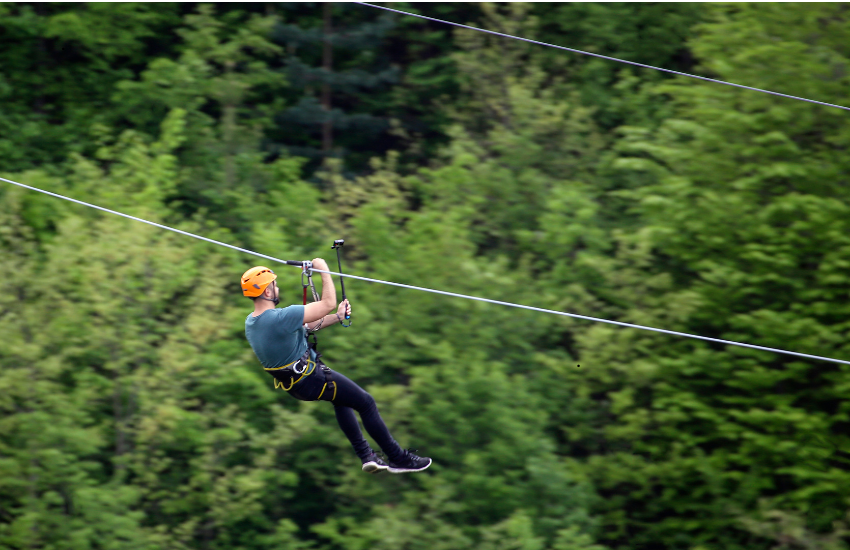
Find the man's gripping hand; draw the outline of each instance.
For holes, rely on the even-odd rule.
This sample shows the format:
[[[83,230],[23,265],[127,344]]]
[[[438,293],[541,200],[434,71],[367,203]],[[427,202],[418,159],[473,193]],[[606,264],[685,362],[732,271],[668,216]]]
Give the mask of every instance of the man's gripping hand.
[[[345,319],[347,315],[351,316],[351,308],[350,304],[347,299],[340,303],[337,310],[337,314],[341,319]]]

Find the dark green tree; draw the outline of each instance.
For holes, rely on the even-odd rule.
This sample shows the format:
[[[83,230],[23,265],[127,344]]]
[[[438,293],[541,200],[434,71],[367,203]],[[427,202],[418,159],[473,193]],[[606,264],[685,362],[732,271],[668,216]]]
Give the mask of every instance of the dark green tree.
[[[47,163],[61,163],[70,152],[92,153],[97,144],[91,133],[93,123],[109,121],[111,97],[116,82],[136,76],[151,55],[169,55],[173,53],[174,36],[168,32],[179,20],[176,6],[172,4],[123,3],[114,5],[94,3],[20,3],[0,3],[0,97],[3,107],[0,111],[0,156],[5,171],[17,171]]]
[[[283,146],[292,154],[316,159],[354,155],[353,163],[364,163],[363,155],[374,154],[375,148],[370,142],[381,139],[390,127],[389,117],[381,113],[380,101],[369,101],[370,96],[384,97],[387,88],[399,79],[399,68],[391,65],[382,40],[394,26],[394,18],[387,13],[368,10],[356,5],[329,2],[319,5],[285,5],[286,21],[273,28],[272,39],[286,49],[286,74],[291,86],[289,105],[276,115],[277,128],[269,134],[270,139]],[[316,21],[315,26],[305,27],[304,21]]]
[[[531,4],[532,13],[541,19],[540,29],[531,38],[545,42],[621,59],[673,70],[691,73],[699,69],[688,42],[695,34],[695,25],[705,20],[705,5],[696,3],[579,3],[566,2],[551,5]],[[605,130],[611,130],[620,125],[640,123],[661,119],[666,115],[663,98],[654,98],[637,108],[634,103],[640,91],[621,81],[635,78],[641,83],[651,83],[671,78],[667,73],[627,66],[620,63],[548,48],[537,48],[534,54],[542,60],[546,74],[563,77],[577,89],[583,102],[595,106],[594,120]]]

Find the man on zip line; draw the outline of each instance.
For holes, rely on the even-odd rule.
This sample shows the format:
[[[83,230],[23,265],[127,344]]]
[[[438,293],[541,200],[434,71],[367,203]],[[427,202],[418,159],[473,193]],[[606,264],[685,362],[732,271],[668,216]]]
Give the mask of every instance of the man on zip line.
[[[342,317],[352,312],[347,299],[340,303],[335,314],[336,292],[330,273],[322,273],[322,299],[308,304],[276,308],[279,302],[279,290],[275,281],[277,277],[272,270],[258,265],[245,272],[241,279],[242,294],[254,300],[254,311],[246,317],[245,334],[254,352],[263,366],[275,379],[275,388],[281,387],[296,399],[307,401],[329,401],[334,404],[337,421],[362,462],[362,471],[370,473],[386,470],[392,473],[417,472],[425,469],[432,463],[430,458],[417,456],[409,450],[403,450],[393,438],[382,419],[372,396],[348,378],[325,366],[307,340],[306,329],[317,330],[342,321]],[[382,449],[388,459],[385,463],[371,448],[361,432],[354,410],[358,412],[366,430]],[[317,270],[330,271],[324,259],[316,258],[311,262]]]

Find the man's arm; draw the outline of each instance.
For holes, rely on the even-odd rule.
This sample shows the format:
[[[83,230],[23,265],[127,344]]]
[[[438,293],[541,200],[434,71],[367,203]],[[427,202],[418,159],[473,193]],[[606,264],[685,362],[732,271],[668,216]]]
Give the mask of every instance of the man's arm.
[[[307,328],[311,330],[316,329],[316,326],[320,325],[319,329],[325,328],[342,320],[346,314],[351,314],[351,308],[348,300],[344,300],[339,306],[336,313],[332,313],[326,316],[320,321],[316,321],[311,323],[307,323]]]
[[[321,301],[308,304],[304,307],[304,318],[303,322],[307,324],[320,320],[330,313],[335,308],[336,302],[336,294],[334,284],[331,276],[327,273],[321,273],[322,287]],[[317,258],[312,261],[314,268],[324,271],[330,271],[325,261],[321,258]]]

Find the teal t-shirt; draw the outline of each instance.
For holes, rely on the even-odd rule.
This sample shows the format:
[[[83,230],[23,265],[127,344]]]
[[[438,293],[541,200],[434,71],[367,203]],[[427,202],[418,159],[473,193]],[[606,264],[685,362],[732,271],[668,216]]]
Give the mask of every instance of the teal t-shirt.
[[[303,326],[304,314],[304,305],[293,305],[286,307],[267,310],[260,315],[255,317],[250,313],[246,319],[245,332],[248,342],[265,369],[281,367],[300,358],[307,351],[306,332]]]

